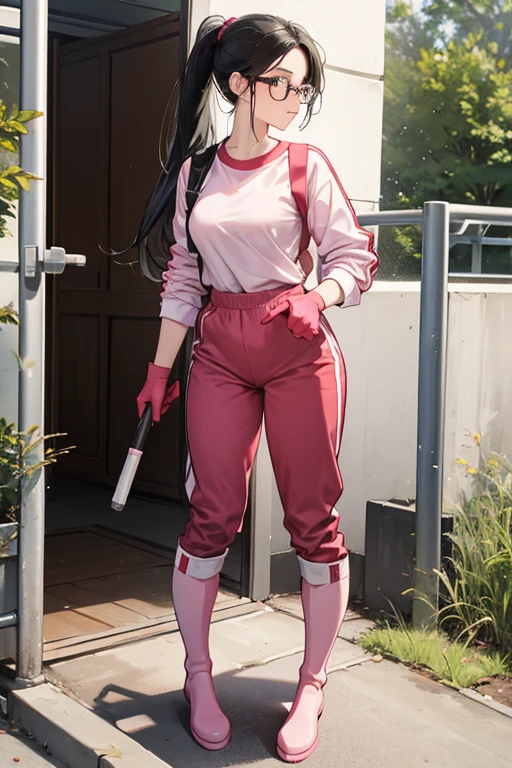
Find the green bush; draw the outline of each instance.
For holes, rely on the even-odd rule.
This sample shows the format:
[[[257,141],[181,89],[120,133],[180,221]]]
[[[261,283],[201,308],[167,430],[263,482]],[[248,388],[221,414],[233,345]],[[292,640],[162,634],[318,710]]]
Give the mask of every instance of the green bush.
[[[6,225],[6,217],[15,218],[13,202],[18,199],[20,189],[28,191],[30,181],[40,178],[12,164],[5,167],[0,168],[0,238],[10,234]],[[0,98],[0,148],[16,157],[19,147],[19,136],[28,132],[25,123],[42,115],[42,112],[31,110],[18,110],[15,106],[8,117],[6,115],[7,107]]]
[[[0,418],[0,523],[18,522],[20,505],[20,488],[21,482],[24,477],[30,482],[37,478],[39,470],[49,464],[55,463],[58,456],[69,452],[70,448],[61,449],[49,448],[43,453],[46,440],[62,436],[66,433],[36,437],[38,426],[33,426],[25,432],[17,431],[14,423],[8,423],[5,418]],[[18,314],[11,304],[0,308],[0,325],[5,324],[18,325],[19,321]],[[38,458],[38,453],[43,455]],[[3,540],[2,544],[8,543]]]
[[[4,418],[0,418],[0,523],[16,522],[19,518],[21,481],[25,477],[29,484],[37,479],[39,471],[45,466],[54,463],[59,455],[68,453],[71,448],[58,449],[52,448],[47,448],[42,457],[38,460],[38,454],[47,439],[63,436],[58,434],[36,437],[38,426],[33,426],[25,432],[16,431],[14,423],[8,423]]]

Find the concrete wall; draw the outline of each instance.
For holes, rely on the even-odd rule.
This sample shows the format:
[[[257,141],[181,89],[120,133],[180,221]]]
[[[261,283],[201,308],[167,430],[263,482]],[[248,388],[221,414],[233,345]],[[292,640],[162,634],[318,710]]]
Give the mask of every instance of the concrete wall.
[[[359,307],[346,310],[331,307],[326,314],[338,338],[345,357],[348,375],[347,413],[339,462],[346,488],[337,506],[341,516],[341,526],[351,550],[364,553],[365,509],[368,499],[415,498],[415,483],[420,283],[398,283],[376,282]],[[455,460],[460,457],[477,467],[480,450],[470,435],[475,432],[481,433],[483,456],[491,449],[512,458],[512,359],[510,353],[510,329],[512,325],[512,285],[452,285],[449,292],[446,423],[445,432],[444,499],[457,502],[462,490],[471,491],[471,478]],[[272,474],[266,444],[261,443],[257,470],[271,487],[267,497],[272,505],[272,552],[283,551],[289,547],[289,538],[282,528],[282,508]]]

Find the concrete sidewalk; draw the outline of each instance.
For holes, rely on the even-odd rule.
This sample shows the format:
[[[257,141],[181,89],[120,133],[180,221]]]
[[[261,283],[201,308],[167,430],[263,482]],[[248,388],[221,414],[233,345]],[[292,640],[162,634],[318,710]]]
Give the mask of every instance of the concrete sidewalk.
[[[173,768],[219,768],[257,763],[264,768],[282,765],[275,752],[276,737],[295,692],[298,669],[302,659],[304,629],[298,597],[278,599],[266,606],[255,604],[249,614],[214,622],[211,633],[216,688],[220,702],[233,725],[233,741],[221,752],[206,752],[193,741],[188,728],[189,708],[182,695],[184,651],[177,631],[95,654],[52,664],[48,671],[52,678],[87,704],[94,711]],[[370,624],[351,612],[343,626],[332,655],[330,680],[326,689],[326,707],[320,722],[320,746],[305,764],[310,768],[387,768],[418,768],[427,764],[436,768],[501,768],[512,767],[512,719],[388,660],[376,663],[350,640]]]
[[[21,768],[67,768],[63,764],[47,754],[34,740],[24,735],[13,733],[8,730],[9,725],[0,719],[0,764],[1,768],[6,768],[11,765],[13,766],[17,765]]]

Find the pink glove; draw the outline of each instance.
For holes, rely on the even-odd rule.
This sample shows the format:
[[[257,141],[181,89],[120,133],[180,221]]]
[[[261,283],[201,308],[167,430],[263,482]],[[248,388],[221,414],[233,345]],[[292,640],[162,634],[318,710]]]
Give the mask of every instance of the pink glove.
[[[300,295],[293,295],[286,298],[280,302],[265,316],[261,322],[265,324],[282,312],[289,310],[289,316],[287,322],[287,326],[296,338],[304,338],[309,341],[312,341],[314,336],[318,335],[320,314],[325,307],[325,303],[320,295],[314,291]]]
[[[152,416],[154,422],[159,422],[162,415],[166,412],[173,401],[179,397],[180,388],[178,380],[168,387],[167,382],[171,369],[153,364],[149,363],[146,382],[136,400],[137,404],[139,418],[141,417],[146,404],[151,402],[152,408]]]

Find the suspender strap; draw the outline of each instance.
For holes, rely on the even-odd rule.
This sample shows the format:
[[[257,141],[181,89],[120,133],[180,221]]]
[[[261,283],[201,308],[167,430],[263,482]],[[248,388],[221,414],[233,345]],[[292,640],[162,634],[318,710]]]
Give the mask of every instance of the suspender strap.
[[[197,249],[194,244],[189,231],[189,222],[191,213],[200,193],[205,180],[215,157],[217,151],[218,145],[212,145],[202,152],[192,155],[186,193],[186,219],[187,247],[190,252],[197,253]]]
[[[202,284],[203,263],[202,258],[197,248],[194,243],[189,229],[190,215],[201,191],[203,184],[216,156],[218,145],[212,145],[202,152],[197,154],[192,155],[186,194],[186,222],[187,248],[190,253],[196,253],[198,260],[199,277]]]
[[[290,143],[288,151],[289,153],[289,171],[291,191],[296,203],[302,219],[302,232],[299,252],[301,253],[307,249],[311,238],[307,222],[307,174],[308,144],[300,144]]]

